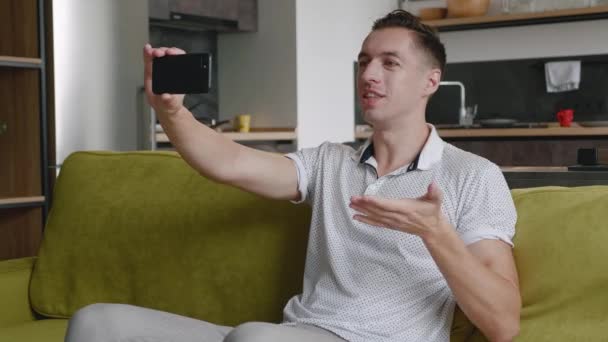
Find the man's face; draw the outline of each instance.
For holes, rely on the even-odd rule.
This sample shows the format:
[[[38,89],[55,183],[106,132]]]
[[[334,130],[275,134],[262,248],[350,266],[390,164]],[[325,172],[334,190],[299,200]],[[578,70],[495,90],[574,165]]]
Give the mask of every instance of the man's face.
[[[363,43],[358,60],[358,72],[357,79],[358,99],[362,109],[365,121],[375,126],[382,126],[409,117],[410,113],[423,113],[429,96],[436,90],[440,77],[439,70],[432,68],[428,59],[415,45],[413,32],[403,28],[385,28],[371,32]]]

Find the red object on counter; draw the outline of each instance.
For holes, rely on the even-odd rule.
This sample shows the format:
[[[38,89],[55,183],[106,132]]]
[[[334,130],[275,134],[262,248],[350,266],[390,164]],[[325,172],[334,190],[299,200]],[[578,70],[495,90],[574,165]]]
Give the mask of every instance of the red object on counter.
[[[570,127],[571,124],[573,120],[574,114],[574,110],[572,109],[565,109],[558,111],[556,117],[562,127]]]

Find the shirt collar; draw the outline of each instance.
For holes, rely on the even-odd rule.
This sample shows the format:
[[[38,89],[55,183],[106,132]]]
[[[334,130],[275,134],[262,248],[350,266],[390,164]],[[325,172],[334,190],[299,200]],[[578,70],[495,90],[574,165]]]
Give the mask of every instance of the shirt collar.
[[[439,136],[434,126],[427,123],[427,125],[431,130],[431,131],[422,149],[412,163],[408,166],[407,171],[418,169],[419,170],[429,170],[433,165],[441,160],[444,147],[444,141]],[[372,165],[376,166],[376,161],[372,158],[374,155],[374,148],[372,138],[371,136],[359,149],[352,154],[352,159],[361,163],[368,163],[372,162]]]

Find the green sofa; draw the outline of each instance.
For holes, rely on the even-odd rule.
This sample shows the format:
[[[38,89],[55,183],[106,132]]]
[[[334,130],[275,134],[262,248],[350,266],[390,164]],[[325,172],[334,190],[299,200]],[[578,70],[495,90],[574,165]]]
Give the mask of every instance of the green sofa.
[[[90,303],[103,302],[128,303],[172,312],[227,325],[234,325],[246,321],[280,321],[285,301],[301,289],[310,210],[307,206],[263,199],[236,189],[208,181],[187,166],[178,155],[168,152],[78,152],[70,156],[63,165],[54,190],[53,205],[45,230],[43,242],[37,257],[4,261],[0,262],[0,342],[62,342],[68,319],[76,310]],[[512,191],[519,214],[515,256],[520,275],[523,303],[520,341],[593,341],[608,340],[608,234],[608,187],[597,186],[581,188],[541,188]],[[455,316],[452,341],[484,341],[459,310]]]

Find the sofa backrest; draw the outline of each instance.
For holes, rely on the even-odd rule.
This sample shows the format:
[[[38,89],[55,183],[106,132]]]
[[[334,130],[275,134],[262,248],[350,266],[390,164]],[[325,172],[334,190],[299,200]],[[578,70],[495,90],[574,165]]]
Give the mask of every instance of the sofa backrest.
[[[34,269],[30,286],[31,303],[36,312],[48,317],[69,317],[78,309],[90,303],[127,303],[181,314],[221,324],[232,325],[251,320],[280,321],[283,307],[288,298],[301,291],[302,278],[310,217],[310,207],[282,201],[267,200],[231,187],[209,181],[190,168],[177,154],[164,152],[78,152],[67,158],[63,165],[54,190],[53,204],[45,230],[43,242]]]
[[[604,341],[608,339],[608,186],[571,187],[548,187],[512,190],[518,216],[515,240],[514,254],[519,276],[522,299],[521,331],[517,341]],[[470,341],[482,340],[478,335]]]

